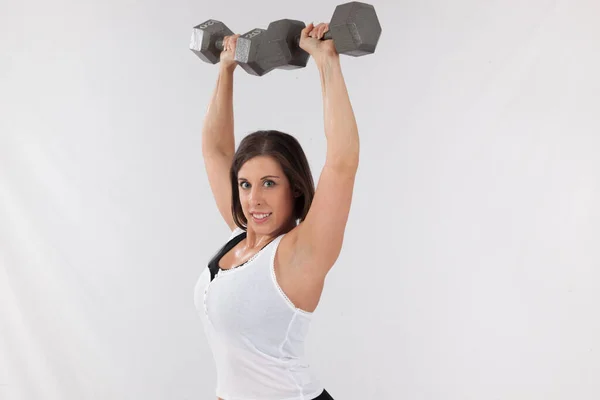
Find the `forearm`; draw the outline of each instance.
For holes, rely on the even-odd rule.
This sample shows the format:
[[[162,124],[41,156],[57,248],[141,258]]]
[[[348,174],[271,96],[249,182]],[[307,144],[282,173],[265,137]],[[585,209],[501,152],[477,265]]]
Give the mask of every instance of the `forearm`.
[[[339,56],[326,58],[317,63],[321,79],[323,100],[325,133],[327,140],[327,156],[326,161],[329,165],[358,167],[359,158],[359,140],[358,129],[346,86],[342,73]]]
[[[233,154],[235,150],[233,103],[233,70],[229,70],[224,68],[220,68],[216,86],[213,92],[212,96],[204,121],[202,131],[202,150],[203,154],[208,154],[218,152],[225,154]]]

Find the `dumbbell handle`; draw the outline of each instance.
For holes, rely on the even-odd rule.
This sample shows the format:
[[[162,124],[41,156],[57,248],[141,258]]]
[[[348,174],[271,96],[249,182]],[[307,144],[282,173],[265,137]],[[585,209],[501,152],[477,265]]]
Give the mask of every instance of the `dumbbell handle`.
[[[333,40],[333,38],[331,32],[332,31],[327,31],[320,40]],[[295,41],[295,43],[298,47],[301,39],[301,36],[296,36]]]
[[[224,50],[224,40],[223,38],[221,39],[217,39],[215,42],[215,46],[217,50],[222,51]],[[327,31],[320,40],[332,40],[333,38],[331,34],[331,31]],[[295,39],[295,45],[299,47],[299,45],[301,37],[299,36],[298,35]]]
[[[224,49],[224,39],[217,39],[215,42],[215,46],[219,51],[223,51]],[[333,38],[331,34],[331,31],[327,31],[320,40],[332,40]],[[295,39],[295,43],[298,47],[300,42],[301,37],[297,36]]]

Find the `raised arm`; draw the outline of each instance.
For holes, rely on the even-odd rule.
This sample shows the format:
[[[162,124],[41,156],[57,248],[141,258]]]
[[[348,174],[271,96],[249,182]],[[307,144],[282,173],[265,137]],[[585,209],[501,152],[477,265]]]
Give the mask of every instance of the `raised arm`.
[[[231,211],[231,187],[229,173],[230,168],[235,152],[233,105],[233,75],[236,65],[233,56],[237,39],[230,41],[230,37],[226,37],[224,43],[225,49],[221,54],[221,59],[217,84],[212,96],[204,121],[202,133],[202,152],[209,183],[219,211],[231,231],[236,228]]]
[[[359,138],[357,124],[343,75],[341,69],[340,58],[336,51],[331,39],[317,44],[324,48],[315,54],[315,62],[320,73],[323,102],[325,135],[327,139],[327,152],[326,163],[332,166],[341,166],[358,167],[359,158]],[[314,29],[319,31],[317,35],[322,36],[328,27],[326,23]]]
[[[315,27],[310,23],[302,33],[301,45],[314,59],[320,74],[323,101],[325,134],[327,139],[327,156],[311,206],[306,218],[298,227],[296,246],[298,253],[303,255],[301,265],[315,277],[324,277],[333,266],[341,251],[345,229],[349,215],[355,179],[359,161],[359,139],[357,125],[341,69],[339,57],[331,40],[319,41],[328,28],[328,24],[321,24]]]
[[[224,50],[221,54],[220,58],[218,79],[204,120],[202,132],[202,149],[203,155],[212,155],[216,153],[230,155],[235,153],[234,125],[233,108],[233,81],[234,71],[237,65],[234,59],[234,53],[238,35],[224,38]]]

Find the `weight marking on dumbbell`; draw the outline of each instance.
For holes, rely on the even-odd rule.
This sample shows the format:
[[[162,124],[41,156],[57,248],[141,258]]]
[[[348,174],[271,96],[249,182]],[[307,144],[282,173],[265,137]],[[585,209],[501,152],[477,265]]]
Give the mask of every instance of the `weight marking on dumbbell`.
[[[199,28],[204,29],[215,24],[217,22],[213,20],[210,20],[200,25],[199,24]]]
[[[261,34],[263,31],[258,29],[244,35],[244,38],[251,39],[256,36]]]

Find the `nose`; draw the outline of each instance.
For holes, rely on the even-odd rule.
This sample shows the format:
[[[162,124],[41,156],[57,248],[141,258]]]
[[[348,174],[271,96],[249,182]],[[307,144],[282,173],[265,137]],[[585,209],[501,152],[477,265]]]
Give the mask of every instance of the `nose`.
[[[250,192],[249,199],[250,204],[254,206],[258,204],[263,204],[263,197],[262,193],[259,188],[253,187]]]

